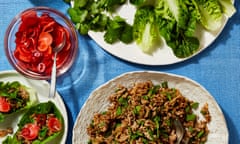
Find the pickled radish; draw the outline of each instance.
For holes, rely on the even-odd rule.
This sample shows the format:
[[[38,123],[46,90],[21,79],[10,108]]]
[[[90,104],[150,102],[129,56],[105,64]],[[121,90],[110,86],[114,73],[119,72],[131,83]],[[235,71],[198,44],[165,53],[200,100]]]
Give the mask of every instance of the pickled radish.
[[[37,48],[40,52],[44,52],[48,50],[48,49],[52,49],[52,47],[44,42],[39,42],[38,48]]]
[[[9,112],[11,108],[10,103],[7,102],[5,97],[1,97],[0,95],[0,112]]]
[[[61,130],[62,129],[62,125],[60,121],[55,117],[50,117],[48,120],[48,121],[47,125],[50,131],[53,132],[57,132]]]
[[[40,33],[38,41],[38,43],[43,44],[49,46],[52,44],[53,40],[53,38],[51,34],[46,32],[41,32],[43,33]]]
[[[33,140],[37,138],[38,136],[38,135],[40,128],[35,124],[34,124],[28,123],[30,124],[26,124],[22,130],[21,133],[21,135],[24,139],[29,140]]]
[[[50,75],[53,62],[53,52],[52,48],[59,44],[63,39],[63,34],[67,35],[66,36],[66,43],[64,47],[57,57],[57,67],[59,67],[67,60],[68,56],[67,56],[70,51],[71,45],[70,39],[70,35],[67,29],[56,21],[56,20],[47,13],[43,13],[40,17],[35,11],[31,11],[21,16],[21,23],[18,30],[15,35],[16,37],[15,41],[16,47],[14,53],[14,57],[18,60],[18,64],[23,68],[27,69],[33,72],[40,73],[44,75]]]

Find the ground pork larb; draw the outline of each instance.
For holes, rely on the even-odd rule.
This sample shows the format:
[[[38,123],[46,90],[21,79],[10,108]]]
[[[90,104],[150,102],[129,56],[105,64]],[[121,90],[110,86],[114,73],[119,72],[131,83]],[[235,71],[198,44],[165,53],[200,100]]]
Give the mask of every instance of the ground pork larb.
[[[101,113],[96,113],[93,118],[91,124],[87,127],[87,132],[90,138],[89,143],[92,144],[174,144],[177,139],[173,121],[178,118],[183,125],[185,130],[184,137],[182,142],[184,144],[187,140],[189,144],[204,144],[207,140],[207,136],[209,132],[207,125],[211,120],[211,117],[209,112],[207,102],[201,110],[201,112],[205,119],[201,120],[198,119],[199,116],[194,113],[194,109],[198,109],[199,104],[184,97],[178,89],[168,87],[168,83],[164,82],[159,85],[155,85],[150,81],[139,83],[135,83],[130,89],[120,85],[113,94],[109,96],[110,105],[106,111]]]

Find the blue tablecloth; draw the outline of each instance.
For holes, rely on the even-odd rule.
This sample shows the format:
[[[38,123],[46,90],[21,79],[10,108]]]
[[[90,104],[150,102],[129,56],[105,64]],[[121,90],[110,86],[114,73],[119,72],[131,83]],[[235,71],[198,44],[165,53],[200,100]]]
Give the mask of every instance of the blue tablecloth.
[[[70,71],[69,71],[58,79],[57,84],[57,89],[64,101],[68,112],[69,124],[69,130],[67,143],[71,143],[72,131],[74,123],[81,108],[91,92],[93,90],[107,81],[123,73],[138,70],[152,70],[172,73],[186,76],[198,82],[206,88],[214,97],[220,106],[226,119],[229,132],[229,144],[236,144],[240,143],[240,62],[240,2],[235,0],[235,5],[238,11],[228,22],[225,28],[216,40],[205,50],[198,55],[184,62],[166,66],[147,66],[130,63],[115,57],[101,49],[90,37],[79,35],[79,51],[78,56]],[[69,6],[61,0],[0,0],[0,71],[14,69],[8,62],[4,52],[4,37],[7,27],[14,16],[25,9],[36,6],[48,6],[56,9],[67,15],[67,10]]]

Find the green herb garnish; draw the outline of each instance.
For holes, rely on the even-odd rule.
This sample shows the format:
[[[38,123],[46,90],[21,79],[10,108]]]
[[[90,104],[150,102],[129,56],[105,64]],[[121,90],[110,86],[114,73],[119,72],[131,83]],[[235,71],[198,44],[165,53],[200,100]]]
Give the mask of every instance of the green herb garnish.
[[[187,114],[186,117],[186,121],[194,121],[196,119],[196,115],[194,114]]]

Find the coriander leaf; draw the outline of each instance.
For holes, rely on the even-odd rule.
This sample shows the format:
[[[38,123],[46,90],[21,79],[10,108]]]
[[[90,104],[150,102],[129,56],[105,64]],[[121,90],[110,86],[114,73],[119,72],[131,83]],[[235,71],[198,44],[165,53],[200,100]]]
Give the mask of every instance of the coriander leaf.
[[[194,114],[187,114],[186,117],[186,121],[194,121],[196,119],[196,115]]]
[[[119,39],[121,39],[119,40],[126,44],[133,42],[133,34],[132,36],[133,31],[133,27],[128,24],[127,23],[123,29],[122,33]]]

